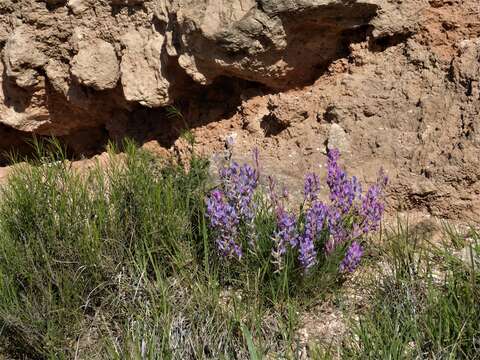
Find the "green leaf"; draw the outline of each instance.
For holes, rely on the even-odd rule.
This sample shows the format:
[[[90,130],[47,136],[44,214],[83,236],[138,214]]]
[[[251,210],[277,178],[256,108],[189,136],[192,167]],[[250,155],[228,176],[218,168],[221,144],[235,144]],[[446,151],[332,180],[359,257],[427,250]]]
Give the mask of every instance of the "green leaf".
[[[247,342],[247,344],[251,360],[261,360],[262,357],[261,357],[254,344],[252,335],[251,334],[249,330],[246,326],[242,324],[241,326],[242,332]]]

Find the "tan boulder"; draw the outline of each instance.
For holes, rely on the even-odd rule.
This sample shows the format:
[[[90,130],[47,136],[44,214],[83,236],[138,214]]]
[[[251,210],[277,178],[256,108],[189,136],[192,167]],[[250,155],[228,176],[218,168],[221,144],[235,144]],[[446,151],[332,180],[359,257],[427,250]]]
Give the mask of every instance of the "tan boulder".
[[[97,90],[103,90],[115,88],[120,76],[120,72],[118,60],[113,46],[109,42],[97,39],[87,43],[83,43],[77,55],[72,59],[71,68],[72,75],[82,84],[93,88]]]
[[[92,0],[68,0],[68,1],[67,5],[72,12],[73,14],[78,15],[82,13],[86,10],[92,6],[91,1]]]
[[[0,87],[0,123],[20,131],[29,132],[35,132],[44,126],[49,123],[50,119],[48,110],[46,104],[45,81],[43,77],[38,77],[38,81],[36,77],[36,86],[29,89],[32,92],[28,92],[18,86],[17,82],[18,78],[5,79]],[[4,73],[4,66],[0,61],[0,74]],[[25,77],[19,77],[25,81]]]
[[[121,81],[125,97],[127,101],[137,102],[148,107],[159,107],[168,105],[171,101],[169,93],[170,82],[165,78],[164,71],[164,65],[162,62],[162,48],[164,44],[164,37],[149,31],[130,31],[122,36],[121,40],[124,48],[120,67],[121,69]]]
[[[47,62],[47,57],[38,49],[38,45],[35,40],[35,36],[26,26],[19,26],[7,40],[3,53],[3,60],[5,65],[6,75],[14,80],[17,85],[22,88],[28,88],[36,85],[42,80],[38,70]]]

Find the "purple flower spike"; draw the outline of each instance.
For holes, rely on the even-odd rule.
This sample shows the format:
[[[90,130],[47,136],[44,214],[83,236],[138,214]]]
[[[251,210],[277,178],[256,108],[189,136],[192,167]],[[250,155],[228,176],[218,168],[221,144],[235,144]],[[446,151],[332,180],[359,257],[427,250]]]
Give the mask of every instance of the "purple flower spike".
[[[287,250],[287,244],[293,248],[297,247],[298,241],[298,237],[296,228],[297,220],[295,216],[282,208],[278,208],[276,216],[277,216],[277,229],[274,234],[273,238],[274,242],[274,246],[272,250],[272,255],[274,259],[274,263],[277,264],[279,271],[283,265],[283,258]]]
[[[343,260],[340,265],[340,272],[354,272],[358,266],[363,255],[363,250],[361,246],[358,242],[354,241],[348,249],[344,259]]]
[[[317,199],[319,191],[320,191],[320,182],[318,176],[314,173],[310,173],[305,177],[304,188],[304,199],[306,202],[311,201],[313,201]]]
[[[306,228],[304,233],[302,237],[300,237],[299,246],[299,260],[303,267],[306,272],[317,263],[317,253],[314,246],[315,234],[310,228]]]
[[[368,189],[366,195],[362,197],[361,208],[360,206],[359,212],[363,220],[360,226],[360,230],[364,235],[374,231],[377,231],[380,225],[384,212],[385,208],[383,200],[383,191],[388,182],[387,176],[386,176],[381,169],[377,182]]]
[[[250,246],[254,246],[256,239],[254,220],[255,213],[254,194],[258,185],[259,176],[258,167],[258,149],[253,154],[255,164],[255,168],[245,164],[241,166],[237,162],[232,162],[221,170],[219,175],[221,183],[219,189],[212,191],[210,195],[206,200],[207,210],[207,216],[210,221],[210,227],[216,232],[216,243],[220,253],[227,257],[235,256],[238,258],[242,258],[242,247],[236,242],[239,234],[239,228],[240,224],[244,224],[248,231],[249,242]]]
[[[229,202],[235,206],[240,215],[247,220],[251,220],[253,217],[253,206],[252,202],[254,193],[258,185],[258,178],[257,171],[249,165],[245,164],[243,166],[239,166],[236,162],[233,162],[229,167],[222,169],[220,176],[223,190]]]
[[[286,244],[290,244],[290,246],[295,247],[297,246],[298,242],[296,231],[296,217],[288,212],[282,208],[277,214],[277,231],[274,238],[279,239],[279,243],[278,250],[279,248],[279,253],[283,255],[286,251]]]
[[[355,176],[349,179],[345,171],[340,166],[338,162],[340,155],[338,149],[333,149],[329,151],[327,163],[328,167],[327,184],[330,190],[330,198],[332,205],[336,207],[344,214],[349,213],[357,199],[360,198],[362,190],[359,182]]]
[[[283,263],[283,257],[287,250],[287,244],[294,248],[298,245],[297,222],[296,216],[285,209],[284,201],[288,199],[288,192],[286,188],[284,188],[280,197],[277,195],[276,188],[276,184],[273,178],[269,177],[269,184],[270,200],[275,213],[277,226],[273,237],[274,243],[274,247],[272,250],[272,254],[276,264],[281,268]]]
[[[230,257],[235,256],[240,259],[242,256],[242,249],[235,241],[237,234],[237,229],[239,222],[239,218],[235,208],[225,201],[223,193],[218,190],[214,190],[206,200],[207,212],[207,217],[209,218],[211,226],[215,231],[217,236],[215,241],[220,252],[223,256]]]
[[[252,153],[253,160],[256,172],[256,179],[258,182],[260,175],[260,168],[259,153],[259,149],[255,147]]]
[[[315,201],[307,211],[305,217],[305,226],[303,235],[300,237],[299,256],[300,261],[305,270],[307,270],[316,264],[317,260],[317,253],[315,249],[315,241],[318,235],[323,229],[328,212],[328,207],[321,202]]]

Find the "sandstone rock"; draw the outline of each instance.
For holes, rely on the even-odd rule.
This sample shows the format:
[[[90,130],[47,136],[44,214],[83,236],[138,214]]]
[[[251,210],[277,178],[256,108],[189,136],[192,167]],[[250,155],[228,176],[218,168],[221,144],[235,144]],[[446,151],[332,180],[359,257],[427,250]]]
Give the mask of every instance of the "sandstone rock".
[[[91,5],[91,0],[68,0],[68,1],[67,5],[72,12],[73,14],[78,15],[80,14],[89,8],[92,4]]]
[[[113,5],[122,5],[127,6],[140,5],[144,3],[146,1],[144,0],[109,0],[109,3]]]
[[[84,43],[76,56],[72,59],[71,68],[72,75],[82,84],[86,86],[92,87],[97,90],[111,89],[115,87],[120,77],[120,70],[115,50],[111,44],[102,40],[97,39],[87,43]]]
[[[70,80],[69,67],[68,65],[52,59],[50,59],[45,67],[46,74],[51,84],[56,91],[66,96],[70,87],[69,80]]]
[[[49,5],[58,6],[56,5],[61,5],[67,3],[67,0],[46,0],[46,3]]]
[[[350,142],[348,138],[348,134],[345,131],[339,124],[333,123],[330,127],[329,131],[328,142],[328,149],[330,150],[334,149],[338,149],[341,154],[345,154],[349,153],[350,149]]]
[[[0,168],[0,184],[4,183],[5,182],[9,172],[11,171],[7,168]]]
[[[474,96],[479,94],[480,70],[480,38],[475,39],[463,40],[459,45],[459,54],[452,63],[453,73],[457,82],[467,88],[467,92]],[[471,93],[475,91],[475,95]]]
[[[344,37],[348,31],[367,25],[376,14],[377,5],[357,0],[347,7],[336,1],[319,1],[279,2],[261,1],[259,6],[254,0],[244,1],[236,0],[226,4],[214,1],[198,2],[193,6],[187,6],[178,0],[176,9],[177,21],[173,28],[181,35],[177,49],[180,55],[179,63],[194,80],[202,84],[209,84],[217,77],[227,75],[260,82],[275,88],[284,88],[309,81],[315,76],[316,68],[342,56],[340,42],[349,40]]]
[[[171,101],[169,94],[169,82],[164,76],[164,65],[162,62],[161,52],[164,44],[164,37],[158,34],[153,34],[149,32],[144,32],[132,31],[122,36],[122,43],[124,47],[121,64],[121,80],[125,96],[128,101],[135,101],[147,107],[158,107],[168,105]]]
[[[13,78],[19,87],[26,88],[37,85],[41,80],[38,70],[46,63],[47,59],[45,55],[39,50],[34,36],[27,27],[22,26],[16,29],[14,33],[9,38],[6,43],[3,55],[7,76]]]
[[[418,14],[429,7],[428,0],[415,0],[401,1],[379,0],[371,0],[372,3],[378,5],[378,14],[371,22],[374,27],[372,33],[373,37],[377,38],[400,37],[404,35],[412,34],[416,32],[419,25],[418,18]]]
[[[29,85],[29,92],[18,85],[19,77],[13,78],[5,79],[0,87],[0,125],[7,125],[14,129],[26,132],[34,132],[49,122],[49,114],[45,103],[46,99],[45,86],[45,81],[43,77],[35,78],[34,87],[33,83]],[[0,61],[0,73],[4,73],[4,66]],[[24,72],[20,79],[25,80]],[[10,74],[16,75],[16,72],[10,72]],[[19,83],[24,86],[24,82]],[[8,70],[5,72],[8,74]]]

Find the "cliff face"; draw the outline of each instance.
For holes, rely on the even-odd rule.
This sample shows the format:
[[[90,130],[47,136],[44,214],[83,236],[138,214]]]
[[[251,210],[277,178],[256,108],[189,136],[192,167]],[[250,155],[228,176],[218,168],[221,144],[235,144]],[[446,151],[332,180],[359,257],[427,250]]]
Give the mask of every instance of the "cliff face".
[[[86,152],[109,138],[131,135],[143,142],[154,138],[181,155],[182,143],[176,139],[183,123],[166,116],[165,107],[173,103],[183,111],[185,120],[197,135],[200,150],[210,152],[220,148],[225,134],[236,132],[239,155],[254,145],[262,149],[267,169],[296,184],[300,175],[323,162],[327,147],[340,147],[350,169],[370,180],[375,169],[382,164],[392,177],[392,197],[394,205],[425,209],[436,215],[456,217],[480,213],[480,6],[477,0],[225,0],[16,0],[5,0],[0,3],[1,86],[0,91],[0,149],[21,146],[22,139],[32,134],[61,136],[76,152]]]

